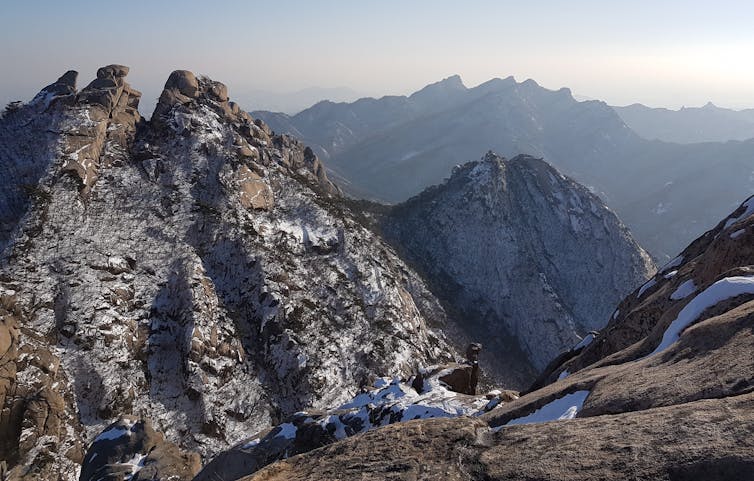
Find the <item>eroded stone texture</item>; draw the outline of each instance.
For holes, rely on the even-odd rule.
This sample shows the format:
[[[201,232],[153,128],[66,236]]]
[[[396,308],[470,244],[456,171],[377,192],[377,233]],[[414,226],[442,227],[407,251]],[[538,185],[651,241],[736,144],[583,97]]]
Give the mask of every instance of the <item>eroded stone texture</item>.
[[[24,454],[7,463],[11,472],[44,480],[75,480],[84,450],[109,424],[127,414],[148,420],[184,453],[195,452],[205,460],[254,432],[258,432],[303,409],[322,409],[343,403],[378,376],[388,373],[408,376],[416,365],[450,361],[456,354],[438,330],[446,321],[445,312],[417,275],[375,234],[364,227],[323,174],[322,166],[295,140],[277,136],[228,100],[227,88],[212,80],[180,72],[172,74],[150,123],[141,120],[136,110],[138,95],[124,80],[128,68],[113,65],[99,70],[97,79],[79,93],[43,95],[1,119],[0,152],[9,167],[0,198],[0,211],[12,224],[5,226],[0,282],[15,293],[15,305],[23,319],[17,358],[9,347],[2,365],[5,400],[33,398],[25,410],[11,409],[15,422],[25,423],[18,445]],[[15,346],[12,326],[6,328],[0,346]]]
[[[607,328],[580,343],[559,363],[554,363],[539,383],[544,386],[500,405],[476,418],[419,420],[374,430],[271,465],[250,476],[223,479],[229,481],[320,479],[458,479],[509,480],[553,479],[564,480],[644,479],[649,480],[748,479],[754,467],[754,408],[754,357],[750,356],[754,338],[754,252],[751,248],[754,218],[754,198],[750,199],[713,229],[695,241],[652,280],[624,299]],[[725,289],[710,297],[708,290],[731,278],[737,280],[737,290]],[[689,323],[678,330],[671,326],[692,311]],[[561,401],[580,392],[582,401]]]
[[[121,65],[110,65],[99,69],[96,78],[77,95],[75,105],[68,113],[69,117],[62,126],[62,156],[65,160],[63,170],[74,174],[81,183],[81,194],[87,196],[100,175],[100,171],[113,163],[121,151],[129,149],[135,135],[137,123],[141,120],[138,108],[141,93],[132,88],[125,80],[129,68]]]
[[[577,343],[588,331],[602,327],[609,319],[616,303],[654,272],[653,262],[619,220],[597,197],[541,160],[522,155],[508,161],[489,151],[482,160],[457,167],[447,181],[393,208],[382,223],[384,235],[409,259],[417,265],[430,282],[434,291],[462,315],[464,326],[473,339],[483,339],[488,356],[481,359],[490,371],[501,372],[506,385],[525,387],[536,372],[540,371],[562,351]]]

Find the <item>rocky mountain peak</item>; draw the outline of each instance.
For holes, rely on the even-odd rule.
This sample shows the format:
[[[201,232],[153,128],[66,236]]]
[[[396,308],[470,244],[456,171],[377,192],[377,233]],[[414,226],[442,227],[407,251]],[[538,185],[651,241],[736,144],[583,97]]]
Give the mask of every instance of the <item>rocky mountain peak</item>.
[[[446,182],[394,207],[382,228],[386,235],[408,259],[415,263],[430,281],[433,288],[462,318],[474,337],[487,340],[496,355],[494,371],[507,373],[506,385],[517,386],[534,371],[544,368],[552,358],[575,343],[590,330],[601,328],[609,319],[613,305],[635,286],[643,282],[654,270],[652,261],[633,239],[628,231],[597,197],[541,160],[526,155],[507,160],[493,152],[488,152],[481,160],[456,167]]]
[[[443,90],[447,91],[460,90],[467,90],[459,74],[455,74],[428,85],[411,95],[414,96],[420,96],[424,93],[432,91],[439,91]]]
[[[77,91],[76,84],[78,72],[71,70],[65,73],[55,82],[42,89],[39,95],[46,95],[51,94],[55,96],[61,96],[73,94]]]
[[[134,89],[124,80],[130,68],[120,65],[109,65],[98,69],[96,78],[78,93],[76,91],[77,72],[70,71],[65,74],[55,83],[43,89],[37,97],[44,96],[47,106],[54,102],[59,103],[55,111],[60,115],[51,115],[59,125],[62,135],[58,146],[65,161],[61,171],[72,174],[78,179],[82,196],[86,197],[99,177],[100,170],[110,165],[115,155],[113,151],[119,149],[128,149],[136,134],[136,126],[142,120],[137,108],[142,94]]]
[[[97,78],[80,91],[75,91],[75,73],[68,73],[37,97],[0,118],[0,159],[6,179],[0,188],[1,243],[0,274],[0,406],[9,416],[0,417],[1,449],[12,479],[75,480],[86,450],[94,441],[121,435],[140,456],[134,463],[120,448],[100,452],[108,461],[94,464],[93,479],[146,464],[160,463],[147,450],[162,443],[145,425],[164,433],[170,445],[159,450],[180,460],[175,450],[194,451],[204,458],[303,409],[319,409],[343,403],[382,374],[409,375],[416,366],[452,361],[457,355],[437,329],[447,321],[443,308],[417,275],[380,238],[364,227],[328,179],[316,154],[295,139],[274,132],[231,102],[224,84],[180,70],[171,74],[151,121],[142,120],[137,110],[140,94],[126,82],[128,68],[114,64],[98,70]]]
[[[480,94],[484,94],[492,92],[504,90],[515,86],[516,84],[515,78],[513,76],[509,76],[503,79],[499,78],[494,78],[487,81],[475,87],[471,90],[475,91]]]
[[[414,93],[408,97],[409,100],[417,103],[422,106],[430,106],[433,102],[440,103],[457,99],[463,96],[468,90],[462,81],[460,75],[453,75],[438,82],[429,85]]]

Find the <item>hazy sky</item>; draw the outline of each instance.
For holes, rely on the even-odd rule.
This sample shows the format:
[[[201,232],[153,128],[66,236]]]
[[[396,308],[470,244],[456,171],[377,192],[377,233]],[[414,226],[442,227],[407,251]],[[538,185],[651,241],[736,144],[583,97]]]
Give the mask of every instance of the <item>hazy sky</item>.
[[[313,86],[346,86],[368,95],[404,94],[457,72],[469,87],[493,77],[515,76],[519,81],[532,78],[547,88],[570,87],[575,93],[621,105],[636,102],[657,106],[700,105],[708,101],[735,108],[754,107],[754,3],[747,0],[625,1],[600,0],[530,1],[481,0],[475,1],[413,0],[333,1],[297,0],[237,1],[226,0],[180,1],[157,0],[85,1],[0,0],[0,102],[29,98],[69,68],[80,71],[80,87],[93,78],[97,67],[114,62],[131,66],[130,83],[145,94],[145,103],[152,105],[170,71],[182,67],[227,83],[232,97],[254,89],[291,91]]]

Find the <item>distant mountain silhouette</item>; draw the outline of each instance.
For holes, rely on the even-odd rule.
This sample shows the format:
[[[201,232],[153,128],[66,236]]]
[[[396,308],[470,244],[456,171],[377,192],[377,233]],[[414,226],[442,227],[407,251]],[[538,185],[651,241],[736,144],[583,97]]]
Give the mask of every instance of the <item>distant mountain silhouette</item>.
[[[367,98],[351,103],[321,102],[293,116],[260,111],[253,113],[279,132],[289,132],[304,140],[326,161],[336,180],[353,195],[391,202],[399,202],[444,179],[455,165],[477,158],[490,149],[509,157],[526,154],[544,158],[564,173],[593,189],[625,221],[641,244],[658,258],[664,258],[700,234],[704,227],[735,206],[740,198],[754,191],[754,141],[682,145],[644,139],[627,125],[612,107],[601,101],[577,102],[567,88],[555,91],[543,88],[531,79],[519,83],[512,78],[494,79],[472,88],[465,87],[458,76],[452,76],[408,96],[390,96],[379,99]]]
[[[364,95],[348,87],[318,87],[314,86],[295,91],[275,91],[260,89],[241,90],[237,96],[237,101],[242,107],[251,106],[260,109],[273,110],[293,114],[301,111],[319,101],[325,99],[344,102],[353,101]]]
[[[627,125],[638,134],[646,139],[682,143],[709,142],[722,142],[730,140],[743,140],[754,138],[754,109],[736,110],[718,107],[710,102],[702,107],[682,108],[678,110],[671,110],[663,108],[651,108],[638,103],[624,107],[613,107]]]

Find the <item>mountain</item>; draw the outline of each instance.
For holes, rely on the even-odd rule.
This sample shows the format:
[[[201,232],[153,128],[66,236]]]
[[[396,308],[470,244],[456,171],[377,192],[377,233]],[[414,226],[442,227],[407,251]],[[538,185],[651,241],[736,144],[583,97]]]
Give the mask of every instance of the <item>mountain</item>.
[[[623,107],[613,107],[625,123],[635,132],[646,139],[680,143],[717,142],[725,142],[731,140],[745,140],[754,138],[754,109],[748,109],[739,111],[718,107],[710,102],[702,107],[684,107],[678,110],[673,110],[662,108],[650,108],[638,103]]]
[[[576,102],[568,89],[548,90],[529,80],[519,83],[512,78],[494,79],[473,88],[466,88],[457,77],[451,77],[407,97],[385,97],[381,99],[362,99],[350,104],[321,102],[293,116],[255,112],[277,132],[294,132],[321,156],[345,190],[356,196],[391,202],[400,202],[443,180],[455,165],[480,157],[489,149],[511,158],[521,153],[543,158],[565,174],[594,190],[625,222],[642,245],[658,259],[667,258],[702,232],[704,227],[734,207],[739,198],[754,192],[754,140],[686,145],[646,140],[630,129],[610,106],[600,101]]]
[[[298,411],[342,404],[383,373],[408,376],[417,366],[450,361],[458,355],[439,330],[448,319],[437,300],[385,242],[367,229],[328,179],[318,158],[294,138],[276,135],[229,100],[225,85],[183,70],[171,73],[149,123],[138,114],[139,93],[126,82],[128,67],[113,65],[99,69],[96,79],[78,91],[75,72],[68,72],[25,105],[15,105],[0,117],[0,163],[5,168],[0,200],[2,221],[0,279],[0,455],[2,479],[76,480],[88,445],[126,438],[143,456],[118,463],[119,476],[140,479],[178,459],[183,474],[252,431],[263,430]],[[106,459],[89,457],[80,479],[100,479]],[[133,469],[150,466],[134,478]]]
[[[479,416],[439,416],[375,428],[365,433],[323,442],[300,454],[238,477],[218,477],[224,481],[436,479],[461,480],[513,480],[554,479],[572,481],[615,479],[637,479],[674,481],[700,479],[713,480],[752,479],[754,444],[751,433],[754,428],[754,359],[751,355],[754,331],[754,204],[753,196],[715,227],[693,242],[651,280],[625,297],[603,331],[587,338],[554,361],[531,392],[504,400]],[[281,439],[286,437],[278,428],[269,434]]]
[[[0,480],[228,480],[246,476],[347,479],[376,470],[375,478],[408,477],[418,468],[430,479],[507,468],[508,464],[485,465],[482,450],[541,453],[558,436],[526,431],[508,447],[502,423],[525,421],[534,410],[557,411],[565,403],[576,433],[597,444],[609,414],[649,416],[651,426],[694,439],[706,449],[698,458],[713,463],[725,452],[730,466],[750,467],[750,433],[746,396],[751,383],[750,332],[748,310],[750,237],[754,200],[746,203],[620,304],[620,311],[595,320],[618,290],[640,284],[651,264],[613,214],[585,189],[541,161],[524,156],[507,161],[495,155],[456,169],[449,180],[400,205],[380,206],[345,198],[314,151],[290,136],[277,134],[229,100],[226,85],[181,69],[170,74],[149,122],[138,111],[141,94],[127,83],[128,66],[108,65],[83,89],[76,88],[77,72],[69,71],[26,104],[11,104],[0,117],[0,159],[5,175],[0,197]],[[412,96],[410,107],[436,113],[441,98],[462,106],[469,89],[452,77]],[[528,394],[488,388],[497,378],[520,384],[559,349],[606,320],[607,326],[595,341],[592,333],[548,364]],[[684,326],[672,320],[686,304],[710,325],[693,326],[680,336],[697,344],[675,343],[654,357],[638,358],[657,347],[663,332],[678,333]],[[683,416],[695,410],[722,435],[713,438]],[[622,441],[641,423],[629,418]],[[272,463],[299,453],[298,463]],[[323,469],[309,471],[314,455]],[[350,468],[340,468],[344,448]],[[720,422],[720,412],[729,413],[731,422]],[[492,264],[515,272],[493,272]],[[537,346],[534,332],[545,333]],[[710,309],[710,299],[725,299]]]
[[[294,114],[324,99],[328,99],[337,102],[352,102],[363,96],[351,88],[345,87],[335,87],[331,88],[319,87],[311,87],[291,92],[283,92],[258,89],[234,91],[234,97],[241,106],[252,105],[260,109]]]
[[[600,329],[618,301],[655,271],[653,263],[614,214],[594,195],[541,160],[525,156],[506,160],[489,151],[482,160],[457,167],[446,182],[393,207],[381,225],[383,234],[429,282],[433,290],[469,328],[474,339],[484,339],[485,348],[495,353],[496,371],[507,373],[505,385],[516,386],[521,382],[511,376],[516,372],[538,373],[562,351],[576,343],[591,330]]]

